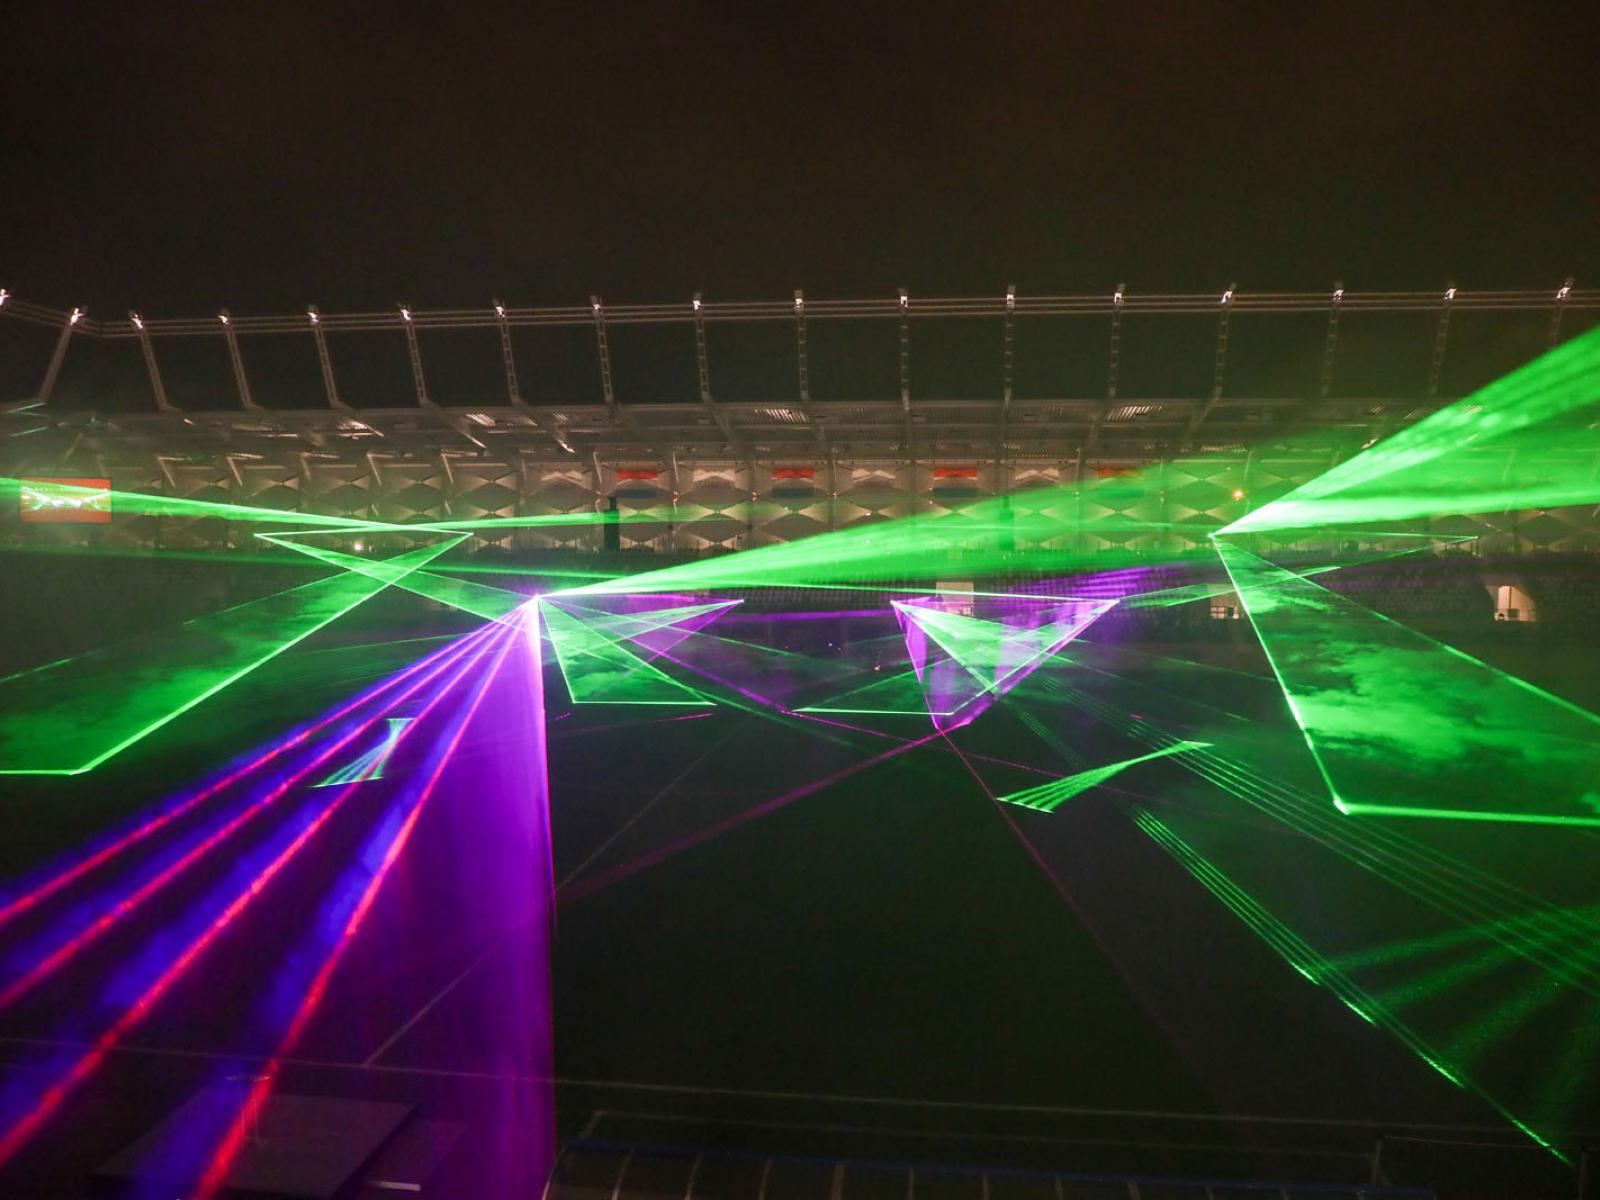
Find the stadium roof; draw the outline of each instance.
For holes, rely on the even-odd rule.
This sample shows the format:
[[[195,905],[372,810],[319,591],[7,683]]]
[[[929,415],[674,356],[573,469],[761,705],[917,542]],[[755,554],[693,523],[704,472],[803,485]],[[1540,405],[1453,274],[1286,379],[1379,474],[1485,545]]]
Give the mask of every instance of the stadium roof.
[[[244,316],[98,318],[81,310],[44,307],[0,291],[0,315],[30,327],[47,354],[37,388],[2,408],[6,458],[65,459],[86,445],[111,461],[150,454],[267,459],[458,455],[518,460],[897,458],[1140,460],[1294,439],[1298,447],[1338,449],[1419,417],[1553,345],[1600,305],[1600,291],[1568,283],[1544,290],[1277,293],[1139,294],[1121,287],[1098,295],[1026,296],[1009,287],[990,296],[816,300],[799,293],[778,301],[611,305],[594,296],[584,305],[437,310],[398,305],[390,311]],[[352,403],[343,356],[348,335],[389,334],[391,374]],[[829,361],[874,359],[865,386],[817,381],[816,346],[846,326],[876,340],[831,345]],[[220,386],[168,388],[197,343],[208,349]],[[72,389],[62,387],[63,368],[88,345],[117,364]],[[643,326],[665,334],[620,377],[621,344]],[[543,330],[570,339],[559,368],[525,340]],[[259,364],[296,355],[293,386]],[[1239,331],[1247,325],[1267,330],[1241,349]]]

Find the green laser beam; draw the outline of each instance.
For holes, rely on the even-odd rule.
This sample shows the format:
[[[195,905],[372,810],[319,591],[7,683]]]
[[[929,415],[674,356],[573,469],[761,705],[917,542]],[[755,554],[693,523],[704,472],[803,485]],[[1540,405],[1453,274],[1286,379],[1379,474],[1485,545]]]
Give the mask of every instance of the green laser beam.
[[[1348,821],[1311,795],[1258,774],[1236,760],[1209,750],[1197,750],[1174,761],[1300,835],[1309,837],[1348,862],[1453,919],[1479,926],[1487,936],[1570,985],[1600,998],[1600,978],[1588,953],[1596,938],[1593,924],[1562,908],[1552,908],[1532,895],[1455,857],[1380,824]],[[1063,698],[1123,733],[1150,744],[1167,745],[1179,740],[1148,721],[1128,718],[1122,710],[1093,699],[1075,688],[1058,688]],[[1525,914],[1526,921],[1513,923],[1501,920],[1505,911]]]
[[[1498,820],[1581,826],[1600,825],[1600,718],[1237,547],[1231,540],[1215,541],[1229,576],[1243,581],[1242,604],[1340,811],[1460,819]],[[1494,777],[1517,781],[1515,786],[1488,789],[1483,782]]]
[[[128,514],[145,516],[214,517],[247,522],[268,521],[356,530],[404,527],[344,517],[134,492],[62,485],[52,485],[65,494],[87,498],[108,495],[113,515]],[[24,490],[30,486],[26,480],[12,477],[0,477],[0,502],[22,503]]]
[[[426,571],[413,571],[392,582],[396,586],[487,620],[503,622],[530,598],[517,592],[464,579],[449,578]],[[279,535],[257,534],[263,539],[292,549],[312,559],[372,578],[383,578],[383,562],[283,538]]]
[[[1386,522],[1433,515],[1545,508],[1600,500],[1600,484],[1592,470],[1592,452],[1599,440],[1592,428],[1547,428],[1575,415],[1582,417],[1600,394],[1600,328],[1573,339],[1467,397],[1431,415],[1228,525],[1224,533]],[[1522,461],[1486,461],[1482,451],[1490,446],[1523,451]],[[1551,468],[1563,456],[1571,463],[1564,471]]]
[[[623,580],[588,585],[566,593],[640,590],[674,592],[757,586],[834,585],[860,580],[925,577],[931,563],[953,550],[963,552],[961,570],[983,575],[1015,566],[1016,552],[1003,546],[1034,542],[1029,552],[1030,567],[1060,570],[1071,564],[1091,563],[1104,570],[1109,558],[1100,550],[1045,545],[1070,533],[1110,536],[1178,532],[1193,537],[1223,525],[1223,521],[1175,522],[1133,517],[1117,512],[1077,518],[1065,515],[1084,494],[1100,494],[1104,499],[1120,491],[1127,506],[1143,502],[1159,508],[1160,486],[1155,476],[1045,489],[1027,494],[1036,511],[1014,512],[1011,497],[994,497],[945,513],[916,515],[867,524],[651,571]]]
[[[1130,768],[1145,762],[1210,746],[1205,742],[1183,741],[1173,746],[1155,750],[1139,756],[1093,768],[1021,791],[998,797],[1003,802],[1048,812],[1053,811],[1063,803],[1119,775]]]
[[[0,774],[74,775],[89,771],[171,722],[464,539],[459,535],[384,561],[381,579],[346,573],[242,604],[168,631],[97,650],[0,685],[0,710],[8,714],[0,729]]]
[[[713,705],[712,699],[669,676],[625,645],[622,637],[611,634],[603,620],[584,620],[567,613],[547,597],[538,604],[572,703]],[[677,620],[689,619],[715,606],[695,606],[692,614],[680,614]]]
[[[1437,1049],[1234,882],[1230,878],[1146,809],[1135,808],[1132,814],[1136,825],[1175,859],[1194,878],[1302,976],[1327,989],[1364,1020],[1387,1031],[1443,1077],[1487,1103],[1507,1121],[1561,1161],[1570,1164],[1570,1159],[1561,1149],[1488,1092],[1462,1068],[1445,1060],[1450,1051]]]
[[[1334,962],[1346,971],[1375,965],[1380,966],[1458,948],[1467,943],[1485,939],[1487,928],[1504,928],[1540,921],[1542,913],[1520,913],[1481,925],[1460,927],[1422,936],[1370,947],[1358,952],[1337,956]],[[1576,911],[1589,918],[1600,914],[1600,905]]]
[[[321,782],[312,786],[320,788],[381,779],[386,764],[397,744],[404,728],[413,719],[408,717],[388,717],[389,728],[384,739],[380,744],[334,772]]]
[[[883,715],[954,716],[962,705],[957,705],[947,710],[931,711],[932,706],[915,671],[908,667],[832,697],[795,709],[797,713]]]

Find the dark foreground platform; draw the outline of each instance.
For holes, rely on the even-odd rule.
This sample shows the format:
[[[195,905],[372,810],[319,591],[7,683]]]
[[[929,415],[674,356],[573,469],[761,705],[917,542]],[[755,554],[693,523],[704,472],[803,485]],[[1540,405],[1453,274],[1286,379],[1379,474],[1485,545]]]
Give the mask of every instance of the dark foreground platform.
[[[352,1194],[384,1150],[395,1143],[415,1113],[409,1104],[298,1095],[273,1095],[264,1106],[257,1129],[234,1162],[223,1195],[254,1200],[327,1200]],[[184,1130],[210,1127],[237,1110],[238,1093],[226,1088],[209,1088],[198,1093],[155,1128],[104,1164],[94,1175],[91,1194],[96,1197],[150,1196],[165,1182],[164,1172],[174,1172],[171,1184],[178,1189],[184,1186],[183,1163],[173,1164],[171,1150]]]

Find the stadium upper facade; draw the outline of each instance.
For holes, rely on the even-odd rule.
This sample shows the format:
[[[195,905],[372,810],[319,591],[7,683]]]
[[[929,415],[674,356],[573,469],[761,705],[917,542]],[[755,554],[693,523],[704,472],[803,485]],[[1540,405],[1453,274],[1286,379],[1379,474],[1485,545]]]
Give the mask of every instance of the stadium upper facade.
[[[789,299],[615,306],[593,296],[587,305],[430,310],[399,303],[388,311],[162,318],[136,312],[117,320],[35,304],[0,290],[7,401],[0,409],[0,464],[8,476],[106,477],[118,488],[396,520],[567,512],[599,505],[683,510],[669,528],[630,527],[624,537],[657,549],[695,550],[784,540],[877,517],[953,508],[976,497],[1100,478],[1159,462],[1171,473],[1161,488],[1164,526],[1195,518],[1197,539],[1256,489],[1298,482],[1478,388],[1594,323],[1600,292],[1567,283],[1544,290],[1278,293],[1144,294],[1121,286],[1099,295],[1029,296],[1011,287],[982,298]],[[1515,535],[1535,545],[1566,549],[1578,531],[1560,513]],[[541,545],[581,544],[592,529],[521,532]],[[130,533],[146,541],[215,537],[166,529]]]

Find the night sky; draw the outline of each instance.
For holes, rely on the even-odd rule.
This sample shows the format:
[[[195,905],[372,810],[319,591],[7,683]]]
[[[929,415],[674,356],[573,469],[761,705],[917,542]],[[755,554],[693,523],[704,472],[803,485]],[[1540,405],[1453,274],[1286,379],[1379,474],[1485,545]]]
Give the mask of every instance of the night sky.
[[[1367,287],[1539,287],[1600,282],[1600,137],[1593,66],[1597,31],[1578,6],[1426,5],[619,4],[482,7],[475,5],[169,5],[38,2],[0,7],[0,282],[29,300],[116,317],[132,306],[160,315],[377,307],[582,302],[592,290],[614,302],[785,297],[796,286],[815,297],[992,292],[1014,281],[1023,292],[1178,290]]]

